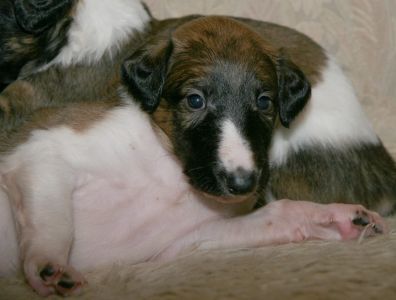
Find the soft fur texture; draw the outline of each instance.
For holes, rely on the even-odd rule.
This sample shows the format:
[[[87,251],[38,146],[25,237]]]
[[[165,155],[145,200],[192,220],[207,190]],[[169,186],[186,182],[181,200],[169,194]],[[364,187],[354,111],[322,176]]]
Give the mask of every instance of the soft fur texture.
[[[225,251],[197,252],[168,263],[143,263],[136,265],[119,265],[97,270],[87,274],[88,285],[85,292],[74,299],[136,299],[159,300],[184,299],[192,300],[273,299],[300,299],[304,300],[329,299],[394,299],[396,295],[395,277],[396,261],[396,218],[388,219],[393,231],[388,235],[365,240],[360,243],[355,241],[339,243],[313,241],[300,244],[292,244],[252,249],[244,249]],[[26,284],[22,276],[0,280],[0,299],[24,300],[29,299],[41,299]],[[47,299],[60,299],[56,296]]]

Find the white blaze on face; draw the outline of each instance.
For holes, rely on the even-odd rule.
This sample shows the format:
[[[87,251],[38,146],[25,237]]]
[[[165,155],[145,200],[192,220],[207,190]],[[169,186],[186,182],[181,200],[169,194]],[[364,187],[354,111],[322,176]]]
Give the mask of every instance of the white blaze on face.
[[[247,171],[253,171],[254,167],[253,154],[250,148],[249,144],[241,135],[234,123],[230,120],[225,120],[222,125],[221,132],[221,137],[218,154],[221,162],[227,172],[235,172],[239,167]]]

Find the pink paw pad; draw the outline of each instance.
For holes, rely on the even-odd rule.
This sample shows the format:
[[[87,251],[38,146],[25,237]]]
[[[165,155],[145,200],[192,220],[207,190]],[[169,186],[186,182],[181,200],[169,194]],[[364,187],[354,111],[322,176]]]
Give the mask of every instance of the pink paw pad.
[[[70,267],[64,267],[54,264],[48,263],[38,272],[38,276],[28,279],[29,283],[38,294],[42,296],[47,296],[56,293],[63,296],[78,295],[81,291],[82,286],[87,283],[86,282],[82,275]]]

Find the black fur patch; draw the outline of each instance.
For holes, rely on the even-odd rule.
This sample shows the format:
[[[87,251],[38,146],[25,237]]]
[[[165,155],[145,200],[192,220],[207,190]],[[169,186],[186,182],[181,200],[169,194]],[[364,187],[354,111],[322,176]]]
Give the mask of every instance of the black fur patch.
[[[311,88],[310,84],[301,70],[294,65],[290,60],[285,59],[281,56],[278,60],[277,69],[278,73],[279,99],[279,112],[280,120],[283,126],[288,127],[294,119],[303,109],[311,96]]]
[[[121,69],[122,77],[123,80],[127,85],[129,91],[140,103],[143,110],[149,112],[153,112],[157,107],[159,103],[166,74],[167,68],[167,62],[172,50],[173,46],[171,42],[168,42],[160,52],[155,55],[145,55],[147,50],[148,49],[143,48],[136,52],[126,61],[124,63]]]

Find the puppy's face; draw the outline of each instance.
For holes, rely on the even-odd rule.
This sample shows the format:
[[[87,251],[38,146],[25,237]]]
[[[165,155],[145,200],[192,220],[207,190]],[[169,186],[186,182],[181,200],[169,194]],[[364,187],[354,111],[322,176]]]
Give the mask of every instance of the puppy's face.
[[[224,201],[240,201],[255,192],[258,186],[264,186],[268,179],[269,173],[268,154],[273,128],[278,116],[286,127],[307,101],[309,94],[309,85],[299,70],[295,71],[288,67],[262,38],[243,25],[230,19],[215,17],[208,17],[189,22],[176,29],[169,40],[158,40],[153,44],[149,42],[124,63],[123,74],[130,91],[146,111],[150,112],[154,121],[170,138],[175,153],[182,163],[185,173],[194,187],[201,191]],[[288,93],[299,93],[298,97],[284,101],[278,97],[285,98],[285,81],[293,77],[294,90]]]

